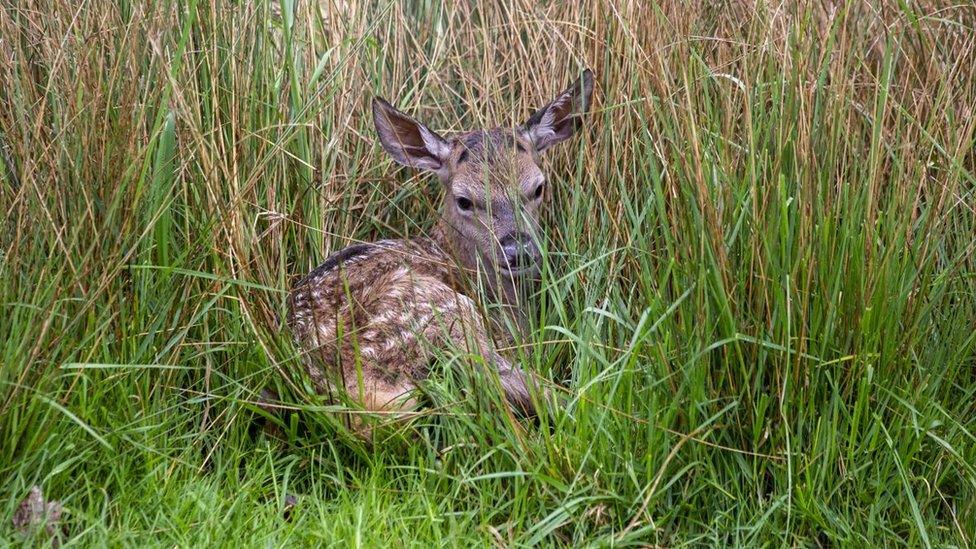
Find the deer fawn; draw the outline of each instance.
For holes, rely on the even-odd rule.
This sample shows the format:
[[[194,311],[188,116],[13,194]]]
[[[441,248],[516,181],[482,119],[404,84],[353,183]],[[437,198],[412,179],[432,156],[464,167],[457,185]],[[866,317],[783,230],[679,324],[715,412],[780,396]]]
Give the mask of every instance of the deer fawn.
[[[290,292],[288,323],[299,346],[309,355],[308,370],[319,391],[343,390],[367,411],[396,412],[416,407],[414,391],[428,375],[435,349],[455,346],[475,352],[497,371],[507,402],[521,416],[535,415],[525,373],[493,349],[490,325],[478,311],[468,281],[475,278],[484,281],[487,297],[518,314],[519,288],[533,284],[539,272],[538,213],[548,194],[539,155],[550,147],[571,137],[581,124],[581,115],[587,110],[593,86],[592,72],[586,69],[579,79],[517,128],[469,131],[448,140],[378,97],[372,103],[375,128],[384,149],[400,164],[435,173],[446,189],[439,221],[427,236],[354,245],[337,252],[299,281]]]

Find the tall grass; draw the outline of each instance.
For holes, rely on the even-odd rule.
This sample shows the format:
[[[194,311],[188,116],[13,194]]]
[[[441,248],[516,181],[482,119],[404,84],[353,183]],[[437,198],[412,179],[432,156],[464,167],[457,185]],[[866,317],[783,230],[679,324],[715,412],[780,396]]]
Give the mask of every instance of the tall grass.
[[[976,528],[976,30],[976,7],[927,0],[877,3],[621,2],[263,2],[50,0],[5,4],[0,12],[0,473],[0,536],[7,542],[22,539],[7,520],[32,484],[64,503],[67,538],[77,543],[290,544],[343,540],[364,546],[404,541],[453,545],[590,544],[973,545]],[[597,73],[595,104],[583,136],[546,159],[555,191],[547,209],[549,263],[528,342],[516,351],[524,365],[566,390],[568,403],[537,426],[516,424],[452,375],[438,375],[429,389],[437,406],[417,421],[406,441],[364,446],[344,435],[301,376],[298,354],[280,325],[288,285],[334,251],[354,242],[422,233],[433,221],[440,190],[430,178],[392,166],[374,142],[367,99],[378,93],[442,131],[519,123],[586,65]],[[257,392],[269,385],[289,396],[275,436],[258,429]],[[285,514],[285,494],[298,494],[298,505]],[[445,374],[464,363],[447,356]]]

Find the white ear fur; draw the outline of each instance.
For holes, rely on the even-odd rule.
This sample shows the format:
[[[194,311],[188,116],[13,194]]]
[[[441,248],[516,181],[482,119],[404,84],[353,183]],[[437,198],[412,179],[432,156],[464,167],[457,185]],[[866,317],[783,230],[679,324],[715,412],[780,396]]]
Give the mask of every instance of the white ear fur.
[[[418,124],[418,128],[424,143],[428,150],[443,162],[450,156],[452,148],[445,140],[422,124]]]

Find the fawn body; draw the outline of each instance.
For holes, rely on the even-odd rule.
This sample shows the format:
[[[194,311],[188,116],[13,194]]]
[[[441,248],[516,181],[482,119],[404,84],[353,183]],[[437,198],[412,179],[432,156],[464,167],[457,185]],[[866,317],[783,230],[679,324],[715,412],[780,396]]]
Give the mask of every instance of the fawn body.
[[[473,130],[447,140],[379,98],[373,100],[374,123],[383,147],[399,163],[436,173],[446,189],[439,220],[428,236],[355,245],[335,253],[296,284],[289,296],[288,323],[298,344],[308,355],[308,371],[320,390],[343,390],[368,411],[395,411],[415,407],[414,388],[427,377],[435,349],[456,346],[480,354],[497,372],[509,404],[521,416],[535,413],[523,371],[493,349],[491,323],[484,319],[470,295],[470,278],[481,278],[486,284],[489,296],[519,317],[518,287],[532,284],[537,277],[539,258],[537,213],[545,197],[545,178],[539,166],[539,153],[570,136],[578,129],[592,91],[592,74],[587,69],[577,81],[516,129]]]

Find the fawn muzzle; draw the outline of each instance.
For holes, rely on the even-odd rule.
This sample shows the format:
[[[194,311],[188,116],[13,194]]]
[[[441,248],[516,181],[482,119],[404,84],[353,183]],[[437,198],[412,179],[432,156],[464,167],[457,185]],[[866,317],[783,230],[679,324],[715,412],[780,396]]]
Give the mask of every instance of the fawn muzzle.
[[[532,237],[528,234],[523,232],[513,232],[500,240],[501,251],[500,266],[503,271],[513,275],[517,275],[537,271],[541,255],[539,248]]]

